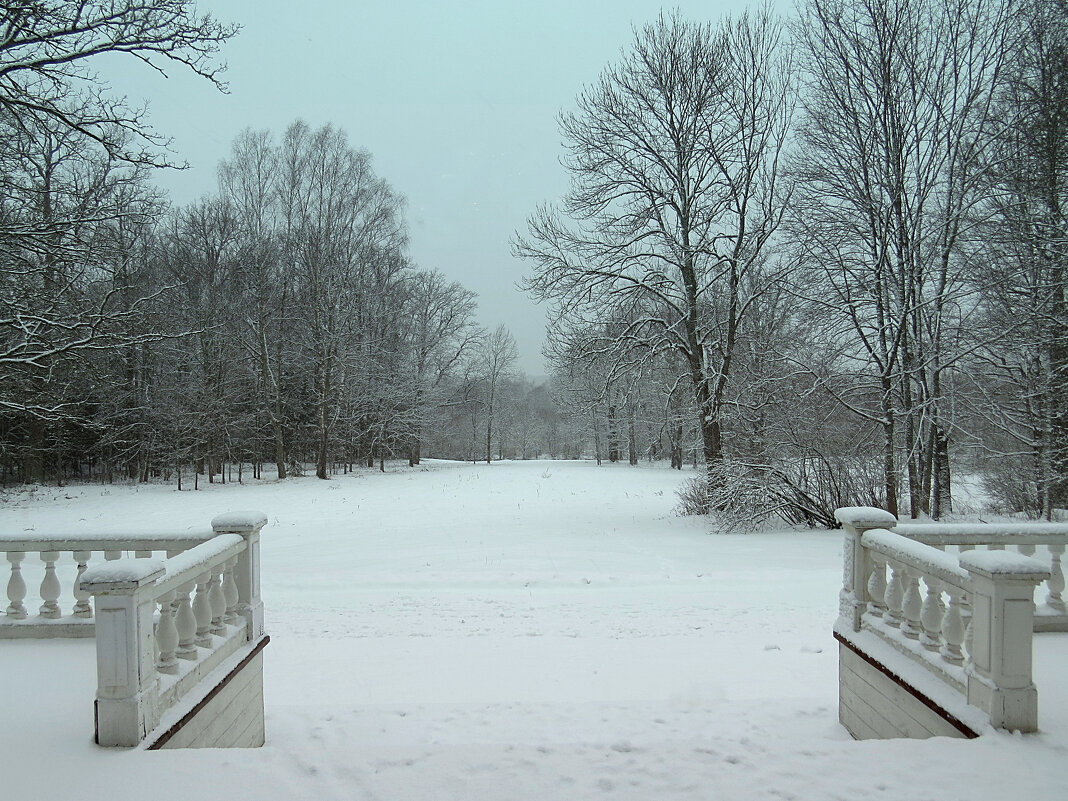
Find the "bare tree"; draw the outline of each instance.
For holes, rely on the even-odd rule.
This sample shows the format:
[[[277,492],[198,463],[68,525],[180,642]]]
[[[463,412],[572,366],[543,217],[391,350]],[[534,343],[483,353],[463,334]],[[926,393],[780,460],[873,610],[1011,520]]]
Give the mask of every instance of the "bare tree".
[[[188,0],[42,2],[5,3],[0,10],[0,284],[0,371],[5,387],[13,386],[18,375],[31,381],[33,392],[0,393],[0,406],[36,418],[29,426],[39,431],[43,420],[75,413],[85,397],[62,397],[57,380],[65,366],[125,350],[161,334],[141,325],[157,289],[133,288],[123,255],[99,249],[121,247],[124,238],[100,236],[101,230],[141,224],[148,207],[135,209],[114,196],[117,185],[145,180],[141,166],[164,163],[159,146],[164,142],[147,128],[145,113],[109,96],[107,87],[90,69],[103,53],[126,54],[161,71],[168,64],[183,65],[223,89],[216,52],[237,28],[219,23],[209,15],[198,16]]]
[[[398,255],[406,243],[401,209],[404,202],[385,181],[374,175],[368,152],[352,150],[344,133],[328,125],[313,132],[305,123],[296,123],[287,130],[282,146],[280,199],[283,219],[283,255],[296,269],[304,348],[311,365],[316,420],[316,475],[327,479],[332,431],[338,417],[346,363],[363,334],[360,312],[371,308],[363,303],[365,289],[370,287],[382,295],[407,264]]]
[[[420,464],[422,432],[429,408],[442,402],[438,395],[444,381],[480,341],[482,333],[475,321],[475,294],[455,282],[450,282],[437,271],[418,271],[411,275],[405,286],[403,313],[406,323],[404,327],[411,385],[409,389],[414,420],[412,440],[409,449],[409,466]]]
[[[967,340],[970,310],[974,309],[974,270],[961,245],[974,231],[974,212],[987,184],[984,165],[995,121],[993,104],[1007,56],[1008,6],[1000,0],[904,2],[900,0],[810,0],[797,27],[808,81],[797,168],[800,185],[793,211],[802,261],[813,269],[806,273],[807,293],[824,316],[826,340],[836,342],[843,373],[862,365],[874,381],[875,408],[839,392],[839,399],[882,428],[885,502],[889,511],[898,513],[899,447],[904,450],[911,514],[950,512],[949,436],[954,425],[947,385],[959,361],[975,344]]]
[[[980,442],[988,454],[991,493],[1009,508],[1052,519],[1054,508],[1068,502],[1068,226],[1068,16],[1064,4],[1053,0],[1030,0],[1020,5],[1015,53],[997,108],[1004,123],[988,160],[992,171],[991,215],[976,254],[982,265],[982,323],[990,343],[979,352],[968,378],[968,396],[982,424]]]
[[[16,128],[47,122],[77,133],[103,148],[110,158],[143,163],[161,163],[157,148],[163,141],[146,127],[143,109],[129,108],[123,100],[112,98],[91,67],[103,53],[127,54],[165,76],[169,65],[184,67],[225,90],[221,77],[224,67],[215,59],[221,46],[238,32],[238,26],[221,23],[208,14],[198,14],[195,4],[189,0],[40,0],[6,3],[0,9],[0,111]]]
[[[477,359],[478,373],[484,385],[484,402],[486,417],[486,461],[490,464],[492,457],[492,442],[494,421],[497,413],[497,398],[500,386],[504,378],[510,374],[518,357],[518,352],[514,338],[504,325],[499,325],[483,342]]]
[[[282,261],[279,213],[278,150],[269,132],[245,130],[234,142],[231,157],[219,165],[220,191],[234,212],[238,226],[238,258],[241,266],[237,273],[243,297],[235,304],[235,312],[243,315],[242,342],[256,365],[261,406],[268,418],[273,442],[273,453],[278,479],[286,479],[286,446],[284,405],[286,373],[285,363],[292,325],[287,315],[293,292],[293,271],[284,268]]]
[[[767,7],[716,28],[666,16],[637,32],[629,52],[578,98],[578,112],[562,114],[561,124],[573,186],[558,209],[543,208],[529,220],[529,237],[517,238],[514,251],[534,265],[525,287],[535,298],[552,302],[557,331],[603,331],[585,344],[591,358],[611,357],[621,366],[669,352],[678,354],[693,388],[705,460],[710,468],[723,457],[723,404],[742,318],[751,312],[752,301],[778,279],[767,268],[766,247],[780,225],[788,195],[778,168],[792,114],[791,67],[779,23]],[[626,309],[625,326],[609,326]]]

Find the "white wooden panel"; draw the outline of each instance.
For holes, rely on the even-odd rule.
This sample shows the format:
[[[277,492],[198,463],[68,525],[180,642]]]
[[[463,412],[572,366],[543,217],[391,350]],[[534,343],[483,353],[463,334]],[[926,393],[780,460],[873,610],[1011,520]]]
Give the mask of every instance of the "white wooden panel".
[[[163,748],[241,747],[257,747],[263,744],[262,654],[258,654],[237,674],[165,744]]]
[[[840,719],[857,739],[902,737],[923,738],[933,736],[964,737],[955,726],[900,684],[844,646],[840,646]]]

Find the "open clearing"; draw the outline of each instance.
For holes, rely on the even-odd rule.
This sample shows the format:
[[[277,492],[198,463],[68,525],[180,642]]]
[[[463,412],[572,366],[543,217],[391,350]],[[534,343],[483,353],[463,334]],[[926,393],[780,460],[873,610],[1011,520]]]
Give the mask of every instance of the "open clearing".
[[[197,493],[159,486],[46,488],[6,493],[0,506],[3,530],[137,531],[204,527],[216,513],[237,509],[263,510],[271,521],[263,533],[263,592],[271,644],[265,652],[267,746],[254,751],[107,752],[90,745],[95,668],[91,642],[0,642],[0,678],[6,695],[0,730],[0,783],[5,798],[90,801],[146,793],[157,799],[644,799],[987,799],[1060,797],[1068,780],[1068,635],[1039,637],[1036,671],[1043,733],[1025,738],[999,733],[973,740],[853,742],[837,722],[837,652],[831,634],[842,574],[840,533],[803,531],[755,535],[707,535],[703,521],[673,517],[674,490],[687,475],[659,467],[540,461],[478,465],[432,462],[423,468],[239,485],[204,485]]]

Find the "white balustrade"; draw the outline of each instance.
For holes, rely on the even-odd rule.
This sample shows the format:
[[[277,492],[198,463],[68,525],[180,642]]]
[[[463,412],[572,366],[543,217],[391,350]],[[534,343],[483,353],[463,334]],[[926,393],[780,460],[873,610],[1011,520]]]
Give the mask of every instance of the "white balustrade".
[[[1035,627],[1033,598],[1035,585],[1047,581],[1047,607],[1056,611],[1058,601],[1063,609],[1063,575],[1059,567],[1065,544],[1057,539],[1068,537],[1068,527],[1014,528],[1010,531],[976,531],[980,526],[943,531],[934,526],[898,527],[881,509],[839,509],[838,518],[846,533],[844,584],[836,633],[849,637],[849,632],[870,631],[904,657],[926,669],[966,696],[967,702],[987,713],[993,726],[1030,732],[1037,729],[1037,694],[1031,677],[1031,640]],[[1049,547],[1050,568],[1033,555],[1040,544]],[[947,553],[944,547],[957,545],[958,553]],[[897,530],[919,537],[902,536]]]
[[[161,714],[175,703],[202,678],[245,645],[263,638],[263,606],[259,594],[259,532],[267,520],[259,513],[237,513],[213,519],[214,537],[185,551],[168,547],[168,559],[156,560],[139,553],[135,559],[112,560],[89,567],[80,577],[79,588],[92,596],[97,610],[97,741],[102,745],[137,745],[159,722]]]
[[[91,637],[96,629],[90,597],[80,586],[80,580],[96,557],[111,562],[122,558],[123,552],[133,552],[138,559],[149,559],[155,552],[166,551],[170,557],[215,537],[213,530],[169,534],[127,535],[95,535],[79,534],[19,537],[0,535],[0,551],[4,551],[9,571],[6,580],[7,609],[0,616],[0,639],[18,637]],[[38,602],[28,595],[28,587],[33,587]],[[35,614],[28,612],[27,605],[32,603]]]

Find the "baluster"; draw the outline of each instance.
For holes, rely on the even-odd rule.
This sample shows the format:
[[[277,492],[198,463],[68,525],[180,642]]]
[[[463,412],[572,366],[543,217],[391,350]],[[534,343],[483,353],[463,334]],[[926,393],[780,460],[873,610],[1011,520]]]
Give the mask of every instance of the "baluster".
[[[212,610],[208,595],[211,584],[211,572],[209,571],[197,578],[196,596],[191,607],[196,620],[196,634],[195,641],[197,646],[212,648],[211,627]]]
[[[135,558],[151,558],[153,552],[150,550],[134,550]]]
[[[969,661],[973,652],[974,632],[973,621],[975,617],[970,614],[968,614],[964,637],[963,648],[966,657]]]
[[[173,674],[178,672],[178,660],[175,652],[179,643],[179,634],[175,621],[176,610],[173,602],[176,597],[176,591],[172,591],[162,595],[159,599],[160,607],[160,618],[157,628],[156,641],[159,651],[157,670],[164,673]]]
[[[961,646],[965,639],[965,629],[961,611],[961,591],[956,588],[947,587],[949,602],[941,622],[941,630],[943,642],[940,652],[943,659],[951,664],[958,665],[962,664],[964,658],[961,650]]]
[[[1001,543],[988,544],[987,549],[993,551],[998,551],[1005,550],[1005,544]]]
[[[239,619],[237,608],[239,600],[239,593],[235,578],[235,571],[238,560],[236,556],[226,562],[222,585],[226,604],[225,615],[225,622],[229,625],[236,625]]]
[[[19,620],[26,619],[27,613],[23,601],[26,596],[26,585],[21,573],[21,563],[25,557],[25,552],[7,552],[6,556],[11,566],[11,570],[7,588],[7,596],[10,602],[6,610],[6,614],[10,619]]]
[[[86,571],[88,562],[91,557],[91,551],[75,551],[72,556],[77,564],[77,575],[75,579],[73,592],[76,602],[73,609],[73,616],[80,618],[92,618],[92,609],[90,603],[91,595],[80,588],[80,581],[82,574]]]
[[[104,550],[105,560],[112,561],[120,559],[122,554],[121,550]]]
[[[175,617],[175,622],[178,635],[178,646],[175,654],[179,659],[196,660],[198,655],[195,641],[197,622],[191,606],[190,595],[195,586],[194,582],[180,586],[176,591],[177,609]]]
[[[1017,549],[1020,554],[1026,556],[1034,556],[1037,547],[1033,544],[1021,544],[1016,546]],[[1037,602],[1033,602],[1033,607],[1037,606]]]
[[[904,621],[902,628],[902,632],[911,639],[919,639],[923,631],[921,623],[921,613],[923,601],[919,591],[919,579],[921,574],[915,569],[905,569],[905,587],[902,606]]]
[[[902,625],[902,606],[904,591],[902,576],[903,569],[894,562],[886,560],[891,570],[891,576],[886,588],[885,599],[886,610],[884,614],[884,622],[888,625],[896,628]]]
[[[921,620],[923,627],[923,633],[921,637],[921,644],[930,651],[938,651],[941,645],[941,631],[946,608],[942,600],[942,583],[936,579],[924,576],[924,581],[926,585],[927,591],[921,612]]]
[[[40,552],[40,558],[45,564],[45,571],[40,588],[40,596],[43,601],[39,611],[40,617],[48,619],[58,619],[61,615],[58,602],[61,592],[61,586],[56,574],[55,563],[59,557],[59,552]]]
[[[1048,546],[1051,556],[1051,576],[1047,583],[1048,592],[1046,603],[1049,607],[1062,613],[1066,611],[1066,605],[1062,595],[1065,588],[1065,577],[1062,565],[1062,557],[1066,546],[1062,544],[1052,544]]]
[[[869,596],[868,611],[873,614],[881,616],[886,612],[885,598],[887,585],[886,578],[886,559],[873,553],[872,557],[873,569],[868,581],[867,587]]]
[[[223,565],[219,564],[211,571],[211,581],[208,598],[211,608],[211,633],[220,636],[225,636],[226,628],[224,619],[227,605],[224,591],[221,585],[221,576],[224,569]]]

